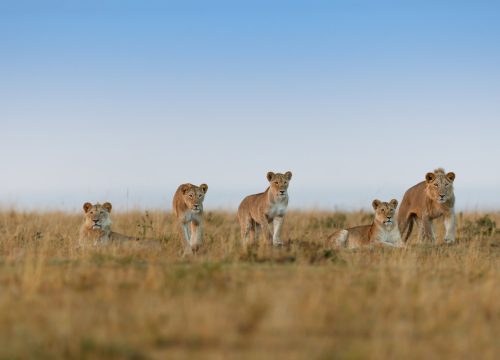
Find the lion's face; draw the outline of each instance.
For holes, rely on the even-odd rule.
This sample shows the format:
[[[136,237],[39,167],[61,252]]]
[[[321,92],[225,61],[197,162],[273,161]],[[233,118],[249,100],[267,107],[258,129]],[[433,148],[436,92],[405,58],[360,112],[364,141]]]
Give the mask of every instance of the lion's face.
[[[398,203],[397,199],[393,199],[389,202],[382,202],[379,200],[374,200],[372,204],[375,211],[375,222],[383,225],[389,227],[395,224],[395,220],[396,210]]]
[[[269,180],[270,186],[270,190],[274,196],[279,198],[281,197],[283,198],[287,196],[287,191],[290,181],[292,177],[292,173],[289,171],[284,174],[278,173],[268,172],[267,177],[268,182]]]
[[[455,178],[455,174],[453,172],[445,173],[443,169],[437,169],[432,173],[430,172],[426,174],[426,188],[427,194],[431,199],[435,200],[439,203],[444,203],[448,201],[453,195],[453,183]]]
[[[181,189],[183,198],[185,203],[190,210],[195,213],[200,213],[203,209],[203,203],[205,195],[208,190],[208,185],[204,184],[197,186],[190,184],[185,184]]]
[[[85,224],[88,229],[97,230],[102,230],[110,227],[112,222],[111,221],[110,213],[113,206],[108,202],[107,202],[102,205],[98,203],[94,205],[88,202],[83,205],[85,216]]]

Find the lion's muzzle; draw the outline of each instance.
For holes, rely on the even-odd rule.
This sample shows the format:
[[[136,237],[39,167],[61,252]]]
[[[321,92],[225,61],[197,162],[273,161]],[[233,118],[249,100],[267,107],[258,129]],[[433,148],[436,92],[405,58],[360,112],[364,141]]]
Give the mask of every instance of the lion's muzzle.
[[[94,224],[92,225],[92,229],[101,229],[101,225],[97,222],[99,222],[99,220],[93,220]]]

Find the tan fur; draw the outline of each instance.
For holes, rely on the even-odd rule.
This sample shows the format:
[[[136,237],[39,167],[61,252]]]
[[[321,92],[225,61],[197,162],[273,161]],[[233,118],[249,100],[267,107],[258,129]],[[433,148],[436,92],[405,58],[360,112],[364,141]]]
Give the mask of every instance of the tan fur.
[[[202,183],[199,187],[188,183],[180,185],[174,195],[172,204],[174,213],[179,224],[181,225],[185,242],[185,249],[187,253],[196,252],[202,244],[203,232],[203,203],[205,195],[208,190],[208,186]]]
[[[266,175],[270,185],[265,192],[253,195],[247,196],[241,203],[238,210],[238,216],[241,228],[241,235],[244,242],[246,244],[255,242],[256,234],[262,227],[269,243],[271,243],[276,246],[282,245],[280,234],[289,199],[287,190],[293,174],[289,171],[284,174],[270,172]],[[270,225],[271,221],[273,224],[273,233],[271,233]]]
[[[453,243],[455,239],[456,225],[454,205],[455,205],[455,197],[453,187],[455,176],[453,172],[445,173],[444,169],[438,169],[433,172],[426,174],[425,181],[421,182],[407,190],[403,198],[398,215],[399,221],[399,227],[405,243],[410,236],[415,222],[419,224],[419,237],[420,241],[429,240],[434,243],[435,238],[432,221],[437,218],[443,217],[446,231],[444,239],[445,243]]]
[[[398,201],[394,199],[389,202],[382,202],[379,200],[374,200],[372,204],[375,211],[374,222],[370,225],[366,225],[340,230],[332,234],[328,239],[328,244],[337,247],[342,247],[355,248],[370,245],[385,245],[399,247],[403,245],[395,217]]]
[[[79,236],[80,245],[84,246],[92,242],[93,246],[100,245],[106,245],[112,243],[120,243],[131,240],[140,240],[135,237],[131,237],[111,231],[111,227],[112,223],[110,214],[113,206],[108,202],[101,204],[97,203],[93,205],[87,202],[83,206],[85,220],[80,229],[80,238]]]

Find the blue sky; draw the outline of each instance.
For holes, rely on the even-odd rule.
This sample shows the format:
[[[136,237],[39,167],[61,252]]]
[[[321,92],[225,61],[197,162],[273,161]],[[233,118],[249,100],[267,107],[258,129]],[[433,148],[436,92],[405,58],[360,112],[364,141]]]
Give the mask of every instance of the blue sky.
[[[290,190],[292,206],[353,209],[368,207],[373,198],[401,198],[405,189],[423,179],[426,172],[440,166],[457,172],[456,191],[460,209],[500,209],[500,169],[495,160],[499,158],[500,110],[500,5],[492,1],[119,1],[4,1],[0,2],[0,152],[2,167],[0,202],[3,207],[79,209],[83,201],[112,201],[116,208],[168,208],[176,186],[182,182],[209,183],[208,208],[235,208],[244,195],[266,189],[265,172],[291,170],[294,174]]]

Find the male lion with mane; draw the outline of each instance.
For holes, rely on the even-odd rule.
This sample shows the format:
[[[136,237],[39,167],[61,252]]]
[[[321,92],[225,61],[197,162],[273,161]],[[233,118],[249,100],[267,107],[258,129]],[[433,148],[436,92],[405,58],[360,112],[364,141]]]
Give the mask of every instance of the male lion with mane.
[[[269,243],[278,246],[283,244],[280,238],[280,234],[289,199],[287,190],[293,174],[289,171],[284,174],[278,173],[268,172],[267,176],[270,186],[262,193],[247,196],[241,203],[238,210],[238,216],[241,228],[241,235],[245,245],[248,244],[249,238],[252,243],[255,241],[256,235],[262,226]],[[271,221],[273,224],[273,234],[271,233],[270,226]]]
[[[334,246],[339,247],[355,248],[370,245],[386,245],[396,247],[400,247],[403,245],[395,217],[398,202],[395,198],[388,202],[382,202],[376,199],[371,203],[375,212],[374,222],[370,225],[364,225],[346,229],[340,230],[332,234],[328,239],[328,243]]]
[[[409,239],[415,222],[419,222],[419,237],[420,241],[429,240],[434,243],[435,238],[432,221],[437,218],[444,217],[445,235],[443,240],[447,243],[451,243],[455,242],[456,223],[454,206],[455,204],[455,197],[453,187],[455,176],[453,172],[445,173],[444,169],[440,168],[432,172],[427,173],[425,177],[425,181],[421,182],[407,190],[403,197],[398,216],[399,220],[399,227],[403,238],[405,242]]]
[[[128,236],[114,232],[111,229],[112,222],[110,213],[112,209],[111,203],[107,202],[101,205],[102,204],[97,203],[93,205],[87,201],[83,206],[85,220],[80,229],[80,244],[83,245],[91,240],[94,246],[99,245],[106,245],[110,243],[120,243],[131,240],[140,240],[137,238]]]

